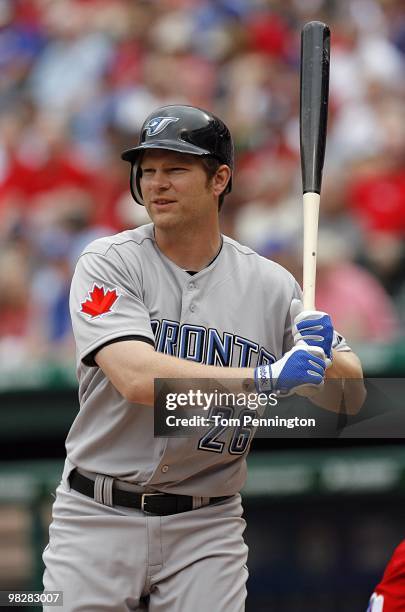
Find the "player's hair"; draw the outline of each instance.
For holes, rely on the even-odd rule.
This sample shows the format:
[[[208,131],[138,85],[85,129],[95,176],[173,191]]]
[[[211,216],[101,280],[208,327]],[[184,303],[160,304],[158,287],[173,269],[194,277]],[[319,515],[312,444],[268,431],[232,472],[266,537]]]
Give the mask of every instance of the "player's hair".
[[[212,156],[203,156],[199,159],[201,159],[204,169],[206,173],[208,182],[212,180],[220,166],[223,165],[218,159]],[[222,207],[226,193],[225,194],[226,188],[223,190],[225,191],[220,194],[218,204],[218,210],[220,211]]]

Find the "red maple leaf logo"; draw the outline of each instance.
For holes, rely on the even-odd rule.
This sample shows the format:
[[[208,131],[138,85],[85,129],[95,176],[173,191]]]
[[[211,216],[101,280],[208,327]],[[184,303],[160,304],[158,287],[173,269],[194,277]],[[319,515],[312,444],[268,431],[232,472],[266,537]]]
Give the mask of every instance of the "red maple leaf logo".
[[[89,292],[90,299],[87,298],[84,302],[81,303],[81,311],[93,318],[94,318],[112,311],[111,310],[112,306],[118,298],[117,290],[105,290],[104,285],[100,286],[94,285],[93,290]]]

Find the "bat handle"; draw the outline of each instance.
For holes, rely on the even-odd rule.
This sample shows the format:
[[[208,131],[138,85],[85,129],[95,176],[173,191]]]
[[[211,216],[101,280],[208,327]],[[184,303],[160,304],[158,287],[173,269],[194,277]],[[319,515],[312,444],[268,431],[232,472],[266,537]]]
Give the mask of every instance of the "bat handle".
[[[304,226],[303,266],[303,302],[305,310],[315,310],[315,305],[316,266],[318,235],[318,225],[320,201],[320,194],[313,192],[308,192],[303,194]]]

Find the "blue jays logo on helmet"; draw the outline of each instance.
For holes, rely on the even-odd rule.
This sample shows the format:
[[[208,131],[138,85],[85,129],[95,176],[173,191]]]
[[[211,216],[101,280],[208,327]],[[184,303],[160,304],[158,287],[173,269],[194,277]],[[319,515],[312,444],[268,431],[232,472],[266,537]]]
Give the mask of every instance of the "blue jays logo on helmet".
[[[147,136],[154,136],[158,134],[164,130],[171,122],[176,122],[180,119],[176,117],[156,117],[151,119],[145,127],[146,132]]]

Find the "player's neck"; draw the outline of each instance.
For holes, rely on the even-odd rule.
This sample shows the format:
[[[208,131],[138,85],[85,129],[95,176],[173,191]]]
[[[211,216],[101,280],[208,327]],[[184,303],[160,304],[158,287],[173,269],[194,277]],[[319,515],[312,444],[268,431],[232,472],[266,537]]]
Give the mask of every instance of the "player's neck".
[[[218,227],[214,232],[211,227],[207,233],[200,230],[200,232],[187,233],[187,236],[179,235],[178,231],[172,236],[166,232],[162,233],[155,227],[155,238],[158,246],[162,253],[177,265],[185,270],[199,271],[206,267],[217,255],[222,245],[222,238]]]

